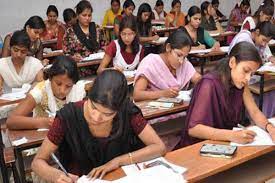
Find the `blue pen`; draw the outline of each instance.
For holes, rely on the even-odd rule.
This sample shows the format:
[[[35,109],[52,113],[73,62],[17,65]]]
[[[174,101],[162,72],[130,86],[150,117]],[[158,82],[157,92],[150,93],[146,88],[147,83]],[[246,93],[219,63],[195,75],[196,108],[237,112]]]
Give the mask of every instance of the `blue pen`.
[[[63,166],[53,152],[52,154],[51,152],[51,157],[58,165],[61,169],[66,175],[67,176],[69,177],[69,175],[65,168]]]

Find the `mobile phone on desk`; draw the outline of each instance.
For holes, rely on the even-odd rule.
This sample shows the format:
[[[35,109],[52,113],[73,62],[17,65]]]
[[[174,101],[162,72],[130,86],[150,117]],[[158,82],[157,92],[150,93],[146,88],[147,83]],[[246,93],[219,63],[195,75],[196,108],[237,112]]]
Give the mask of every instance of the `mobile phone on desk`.
[[[237,149],[237,147],[235,146],[226,145],[216,144],[203,144],[203,145],[200,150],[200,154],[203,156],[213,157],[226,158],[232,158],[235,153]]]

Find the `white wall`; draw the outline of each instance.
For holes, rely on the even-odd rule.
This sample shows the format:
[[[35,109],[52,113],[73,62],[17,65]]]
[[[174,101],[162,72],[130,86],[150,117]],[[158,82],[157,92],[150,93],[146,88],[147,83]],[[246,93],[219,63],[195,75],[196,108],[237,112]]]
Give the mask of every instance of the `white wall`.
[[[24,24],[29,17],[34,15],[38,15],[42,17],[42,18],[46,18],[46,10],[49,4],[53,4],[56,5],[59,11],[59,19],[63,21],[62,13],[65,8],[73,8],[80,0],[0,0],[0,35],[3,37],[8,33],[18,29],[22,28]],[[93,21],[99,24],[101,23],[104,15],[104,11],[110,7],[110,0],[90,0],[94,9],[93,17]],[[220,8],[223,13],[228,16],[235,4],[239,0],[220,0]],[[199,5],[205,0],[181,0],[182,4],[182,9],[185,13],[193,5]],[[134,0],[136,7],[135,13],[137,10],[139,5],[143,2],[147,2],[153,7],[156,0]],[[263,0],[251,0],[252,12],[254,12],[262,1]],[[165,4],[165,8],[168,12],[171,8],[171,4],[172,0],[163,0]],[[121,1],[123,5],[124,0],[121,0]]]

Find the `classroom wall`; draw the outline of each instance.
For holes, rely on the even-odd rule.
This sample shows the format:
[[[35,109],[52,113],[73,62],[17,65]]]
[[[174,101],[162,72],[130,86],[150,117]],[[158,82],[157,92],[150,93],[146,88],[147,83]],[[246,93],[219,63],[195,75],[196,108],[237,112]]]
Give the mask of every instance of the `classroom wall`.
[[[80,0],[0,0],[0,34],[3,38],[8,33],[18,29],[22,28],[24,24],[29,17],[34,15],[38,15],[42,17],[42,18],[46,18],[46,10],[49,4],[53,4],[56,5],[59,11],[59,19],[63,21],[62,13],[65,8],[73,8]],[[110,0],[90,0],[94,9],[93,19],[96,23],[101,24],[106,9],[110,8]],[[228,16],[230,12],[235,5],[239,0],[220,0],[220,8],[223,13]],[[181,0],[182,4],[182,8],[183,12],[187,12],[189,8],[193,5],[199,5],[205,0]],[[135,13],[137,12],[138,6],[143,2],[147,2],[153,7],[156,0],[134,0],[136,7]],[[262,1],[263,0],[251,0],[252,12],[254,12]],[[165,4],[165,10],[168,11],[171,9],[171,4],[172,0],[163,0]],[[121,0],[121,1],[123,5],[124,0]]]

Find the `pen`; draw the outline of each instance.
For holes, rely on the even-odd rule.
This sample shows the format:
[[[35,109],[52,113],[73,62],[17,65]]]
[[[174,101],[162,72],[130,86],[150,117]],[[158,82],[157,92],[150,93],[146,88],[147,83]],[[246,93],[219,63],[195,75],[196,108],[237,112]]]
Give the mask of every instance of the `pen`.
[[[61,169],[66,175],[67,176],[69,177],[68,173],[64,167],[63,166],[53,152],[52,154],[51,152],[51,157],[55,162],[55,163],[59,164],[58,165]]]
[[[238,124],[237,125],[238,127],[243,129],[247,128],[243,126],[244,125]]]

